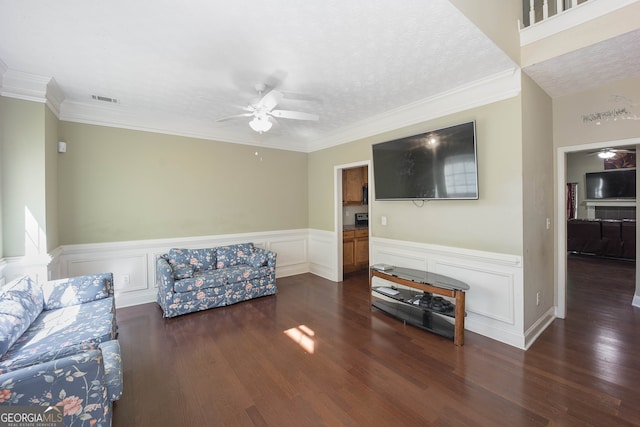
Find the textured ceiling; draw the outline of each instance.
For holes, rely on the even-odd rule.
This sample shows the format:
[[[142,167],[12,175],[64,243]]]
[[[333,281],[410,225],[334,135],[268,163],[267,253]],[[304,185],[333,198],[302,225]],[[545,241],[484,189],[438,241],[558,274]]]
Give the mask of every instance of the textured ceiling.
[[[304,151],[342,142],[346,138],[367,137],[364,123],[378,122],[421,102],[517,68],[507,56],[447,0],[404,0],[400,5],[384,0],[328,0],[309,2],[290,0],[189,1],[121,0],[61,0],[56,2],[0,0],[0,68],[48,79],[53,78],[61,92],[60,119],[185,135]],[[525,71],[553,98],[640,75],[640,31],[636,31],[526,67]],[[241,109],[257,99],[255,85],[263,82],[276,87],[287,95],[277,108],[318,114],[321,120],[313,122],[279,119],[271,131],[261,135],[249,129],[248,118],[234,121],[215,122],[219,118],[245,112]],[[115,105],[92,99],[92,94],[119,100]],[[411,119],[420,120],[419,111]]]
[[[553,98],[598,87],[614,81],[640,77],[640,29],[607,40],[524,68],[526,73]]]
[[[63,0],[53,2],[0,0],[0,58],[9,69],[53,78],[65,96],[60,108],[60,119],[161,131],[301,150],[314,141],[375,116],[515,67],[514,63],[447,0],[404,0],[401,5],[385,0],[330,0],[301,2],[296,0],[240,1]],[[242,108],[257,98],[256,83],[276,84],[287,96],[277,108],[314,113],[320,116],[318,123],[281,119],[272,130],[260,136],[249,128],[247,119],[216,123],[216,119],[243,112]],[[120,102],[112,105],[93,100],[92,95],[114,98]]]

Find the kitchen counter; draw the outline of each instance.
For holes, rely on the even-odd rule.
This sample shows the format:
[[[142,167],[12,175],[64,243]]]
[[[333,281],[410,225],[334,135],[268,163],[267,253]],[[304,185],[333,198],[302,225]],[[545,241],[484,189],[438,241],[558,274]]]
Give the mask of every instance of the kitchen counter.
[[[368,225],[361,226],[357,226],[352,224],[350,225],[344,225],[343,227],[343,231],[357,230],[364,229],[368,229]]]

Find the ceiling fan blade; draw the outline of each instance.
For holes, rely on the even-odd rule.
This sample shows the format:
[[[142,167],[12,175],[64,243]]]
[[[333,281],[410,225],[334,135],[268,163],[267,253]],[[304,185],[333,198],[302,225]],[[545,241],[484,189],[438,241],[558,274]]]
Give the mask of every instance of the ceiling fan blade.
[[[273,110],[270,114],[275,117],[279,118],[316,121],[319,120],[319,116],[315,114],[301,112],[284,110]]]
[[[276,90],[271,90],[260,99],[257,104],[253,105],[257,109],[265,109],[266,111],[270,111],[277,106],[283,97],[282,93]]]
[[[240,114],[224,117],[216,120],[216,122],[220,122],[225,121],[237,119],[246,117],[250,117],[254,115],[253,113],[244,113]]]
[[[634,149],[629,149],[609,148],[604,148],[588,153],[589,156],[597,155],[604,152],[623,153],[634,153],[637,151]]]

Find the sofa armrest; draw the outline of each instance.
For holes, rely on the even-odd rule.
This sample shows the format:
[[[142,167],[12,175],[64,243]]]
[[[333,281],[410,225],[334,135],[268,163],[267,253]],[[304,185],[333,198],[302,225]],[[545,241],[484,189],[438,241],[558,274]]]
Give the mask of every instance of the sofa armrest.
[[[105,383],[108,393],[108,398],[112,401],[116,401],[121,397],[123,390],[123,373],[121,355],[119,342],[116,340],[111,340],[100,343],[99,347],[102,352],[105,375]]]
[[[276,261],[277,253],[273,251],[253,246],[255,247],[253,249],[254,253],[266,256],[267,262],[267,266],[275,269],[276,265]]]
[[[102,274],[78,276],[74,277],[50,281],[44,283],[42,289],[44,300],[44,310],[50,310],[80,304],[109,297],[114,295],[113,281],[113,277],[112,273],[102,273]]]
[[[170,293],[174,291],[174,283],[175,281],[172,267],[171,266],[166,258],[161,256],[157,258],[156,265],[156,280],[158,288],[160,293],[164,295]]]
[[[108,396],[105,383],[103,359],[101,351],[96,349],[63,358],[13,371],[0,375],[0,405],[17,405],[64,406],[64,425],[83,425],[86,420],[88,425],[111,425],[111,403]]]

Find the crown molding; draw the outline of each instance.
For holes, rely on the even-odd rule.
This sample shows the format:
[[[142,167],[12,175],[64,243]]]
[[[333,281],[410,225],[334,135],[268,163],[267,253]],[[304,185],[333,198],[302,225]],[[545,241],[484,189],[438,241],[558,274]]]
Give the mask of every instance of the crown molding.
[[[59,119],[64,121],[109,127],[113,127],[138,131],[157,133],[222,142],[256,146],[267,148],[305,152],[306,148],[302,142],[288,140],[276,143],[272,140],[270,133],[259,134],[253,131],[247,133],[247,138],[238,138],[238,136],[220,129],[211,129],[211,121],[182,121],[176,122],[175,117],[151,115],[145,116],[139,112],[129,110],[121,104],[110,104],[95,102],[82,102],[66,100],[61,106]]]
[[[51,78],[47,85],[46,98],[46,103],[53,113],[59,118],[60,116],[61,106],[64,101],[64,95],[54,78]]]
[[[4,74],[2,82],[2,88],[1,95],[18,99],[26,100],[35,102],[46,103],[47,86],[51,78],[9,69]]]
[[[437,95],[392,110],[369,118],[320,138],[307,141],[290,139],[274,141],[269,134],[249,133],[246,138],[241,138],[219,129],[211,129],[211,123],[199,121],[176,122],[174,117],[157,117],[134,111],[129,111],[120,104],[104,105],[97,103],[65,100],[63,93],[53,78],[8,69],[0,59],[0,95],[20,99],[44,103],[52,110],[59,120],[110,127],[157,133],[292,151],[311,152],[343,144],[444,116],[517,96],[521,90],[521,70],[515,67]]]
[[[61,104],[64,100],[64,96],[61,90],[53,78],[19,71],[7,68],[5,64],[0,60],[0,73],[4,69],[0,83],[0,95],[13,98],[41,103],[45,103],[57,117],[59,117]]]
[[[504,71],[448,91],[395,109],[359,122],[351,126],[336,131],[327,136],[311,142],[308,146],[308,153],[354,141],[441,117],[514,97],[521,93],[521,70],[517,68],[511,68]]]

